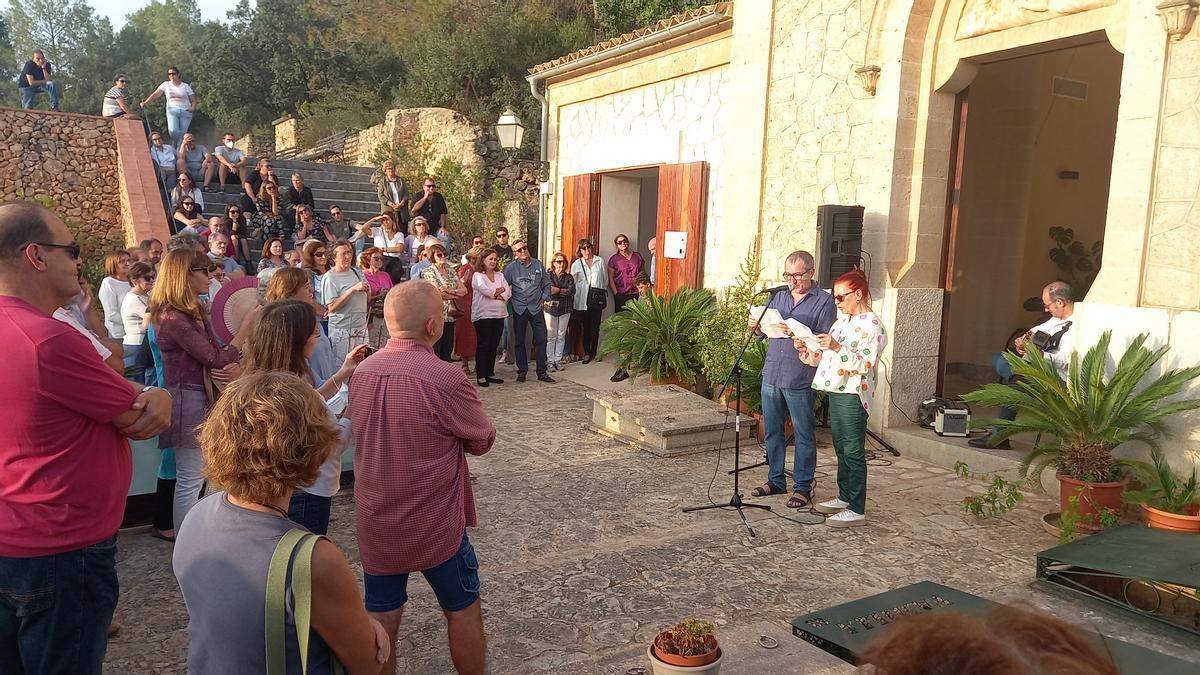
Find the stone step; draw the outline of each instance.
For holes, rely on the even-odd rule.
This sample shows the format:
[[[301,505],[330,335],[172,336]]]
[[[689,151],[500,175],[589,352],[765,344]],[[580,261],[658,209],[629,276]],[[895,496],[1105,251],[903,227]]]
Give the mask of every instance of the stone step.
[[[279,159],[273,159],[271,165],[292,170],[334,170],[360,174],[369,175],[377,170],[376,167],[364,166],[357,166],[333,163],[313,162]]]
[[[732,411],[709,400],[675,385],[653,385],[637,391],[615,390],[594,392],[587,395],[593,402],[593,412],[590,427],[598,433],[624,441],[661,457],[671,457],[733,447],[735,436]],[[752,424],[742,424],[742,446],[748,446]]]

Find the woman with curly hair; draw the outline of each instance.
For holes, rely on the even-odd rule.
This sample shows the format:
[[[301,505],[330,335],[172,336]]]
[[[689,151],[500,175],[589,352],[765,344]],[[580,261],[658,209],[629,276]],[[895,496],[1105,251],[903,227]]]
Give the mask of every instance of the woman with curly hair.
[[[282,586],[286,598],[271,592],[272,560],[278,548],[294,540],[299,525],[288,518],[287,508],[295,490],[316,480],[326,459],[339,442],[340,432],[316,391],[291,372],[261,371],[246,375],[228,387],[198,432],[209,481],[222,489],[198,503],[179,532],[173,555],[173,568],[188,611],[188,671],[198,673],[268,673],[268,607],[279,607],[281,671],[329,673],[341,666],[350,673],[375,673],[388,658],[391,647],[385,630],[366,613],[354,573],[339,547],[321,536],[310,550],[302,546],[284,563]],[[311,560],[310,574],[302,574],[301,563]],[[311,583],[309,594],[301,593],[306,581]],[[308,618],[308,634],[298,635]],[[296,602],[306,596],[311,603]]]

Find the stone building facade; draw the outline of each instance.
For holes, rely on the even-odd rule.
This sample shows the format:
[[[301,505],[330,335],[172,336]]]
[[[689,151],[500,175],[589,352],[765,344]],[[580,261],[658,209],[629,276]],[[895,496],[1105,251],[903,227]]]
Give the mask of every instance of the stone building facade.
[[[1014,331],[1040,320],[1021,306],[1059,276],[1090,290],[1077,306],[1076,344],[1084,348],[1111,329],[1115,352],[1140,331],[1172,346],[1167,365],[1200,364],[1200,347],[1186,337],[1200,327],[1200,40],[1197,0],[1029,0],[741,0],[705,8],[530,69],[530,80],[548,96],[551,174],[555,192],[542,247],[554,248],[586,210],[574,209],[562,195],[577,173],[617,174],[631,167],[696,160],[709,162],[702,283],[717,290],[734,278],[743,252],[758,238],[768,277],[779,277],[782,257],[794,248],[817,249],[816,207],[826,204],[859,205],[865,208],[862,248],[876,303],[893,338],[882,366],[881,394],[896,404],[879,408],[871,423],[885,428],[908,424],[918,402],[933,391],[964,392]],[[1171,457],[1186,470],[1200,417],[1179,415]],[[1069,228],[1075,241],[1056,254],[1049,231]],[[1097,275],[1082,261],[1098,241],[1104,251]],[[699,77],[718,83],[715,94],[686,86]],[[657,93],[683,90],[667,108]]]

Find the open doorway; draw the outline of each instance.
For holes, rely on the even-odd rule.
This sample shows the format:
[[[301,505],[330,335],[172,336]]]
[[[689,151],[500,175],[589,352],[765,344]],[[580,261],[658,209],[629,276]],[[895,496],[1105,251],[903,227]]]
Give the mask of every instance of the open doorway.
[[[1104,40],[1089,44],[984,64],[967,90],[960,94],[951,177],[952,185],[944,259],[946,299],[942,330],[940,390],[950,398],[997,380],[991,362],[992,355],[1000,352],[1015,333],[1044,320],[1039,297],[1044,285],[1059,278],[1073,283],[1079,293],[1087,289],[1099,265],[1099,245],[1104,237],[1123,57]],[[1051,257],[1051,249],[1061,246],[1066,250]]]
[[[631,250],[639,252],[649,267],[650,255],[647,244],[655,235],[657,227],[659,172],[658,166],[602,174],[600,190],[600,228],[598,251],[605,259],[617,252],[613,241],[619,233],[629,236]]]

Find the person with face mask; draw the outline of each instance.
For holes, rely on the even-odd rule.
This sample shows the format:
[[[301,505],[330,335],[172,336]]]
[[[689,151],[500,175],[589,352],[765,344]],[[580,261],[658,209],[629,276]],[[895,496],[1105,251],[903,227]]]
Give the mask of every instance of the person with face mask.
[[[751,492],[752,496],[758,497],[787,493],[784,466],[786,451],[785,419],[790,417],[795,435],[795,447],[793,473],[793,489],[786,505],[790,508],[805,508],[811,503],[816,460],[813,380],[816,368],[803,362],[791,338],[769,338],[767,354],[762,373],[761,397],[765,428],[765,440],[769,468],[768,481]],[[783,320],[794,319],[811,329],[814,334],[827,334],[836,319],[836,308],[832,295],[814,285],[815,261],[810,253],[798,249],[785,259],[783,275],[789,290],[773,293],[766,307],[778,311]],[[761,338],[765,338],[755,317],[750,317],[747,325]]]
[[[233,133],[226,132],[223,136],[222,145],[214,149],[213,156],[218,163],[219,184],[223,186],[228,183],[244,184],[247,180],[248,166],[245,152],[235,147],[236,138]]]

